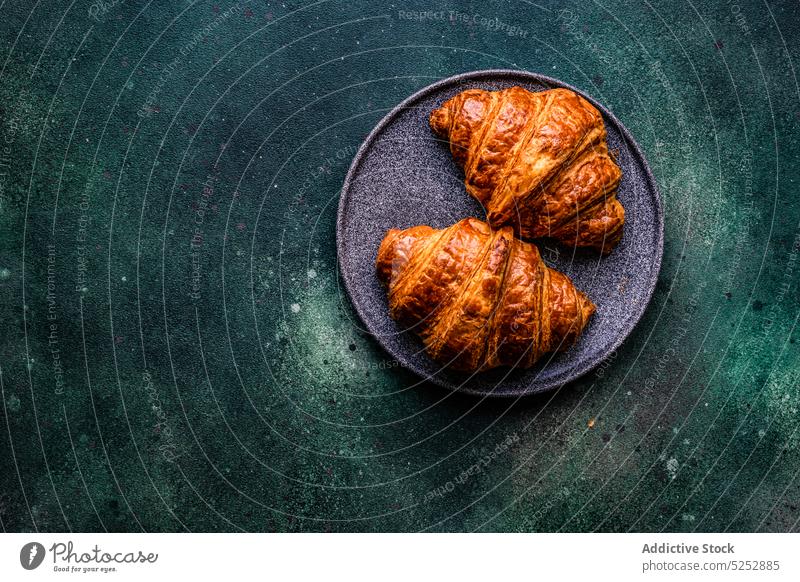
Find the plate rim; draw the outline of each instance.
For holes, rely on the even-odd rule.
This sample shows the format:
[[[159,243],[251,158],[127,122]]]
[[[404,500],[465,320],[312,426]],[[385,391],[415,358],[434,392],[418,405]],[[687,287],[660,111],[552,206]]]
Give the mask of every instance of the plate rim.
[[[443,78],[416,91],[392,108],[376,125],[362,142],[351,163],[341,188],[336,219],[336,247],[337,269],[342,279],[351,304],[374,340],[407,370],[427,381],[451,392],[476,396],[499,398],[520,398],[543,394],[572,383],[591,372],[622,345],[639,323],[647,310],[654,294],[662,265],[664,242],[664,213],[661,195],[649,164],[638,143],[627,128],[611,111],[581,90],[560,80],[541,74],[519,69],[481,69]],[[657,227],[655,235],[655,251],[648,279],[648,290],[640,311],[628,324],[603,354],[589,359],[583,366],[566,380],[553,380],[539,384],[533,381],[528,389],[514,392],[503,392],[480,390],[468,386],[469,380],[455,388],[440,378],[422,373],[409,363],[404,355],[389,349],[380,336],[374,333],[353,291],[355,284],[350,275],[341,266],[343,262],[345,209],[352,184],[366,154],[376,137],[401,113],[412,103],[421,99],[432,93],[455,83],[478,80],[485,78],[511,78],[520,78],[546,85],[568,89],[580,95],[600,111],[602,115],[618,129],[630,146],[643,167],[649,189],[653,194]],[[500,380],[496,386],[501,385],[504,380]]]

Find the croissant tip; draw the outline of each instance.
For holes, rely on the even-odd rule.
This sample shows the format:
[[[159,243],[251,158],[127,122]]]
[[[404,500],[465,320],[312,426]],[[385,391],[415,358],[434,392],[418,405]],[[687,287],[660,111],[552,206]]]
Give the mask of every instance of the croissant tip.
[[[584,317],[584,321],[588,320],[597,310],[596,306],[587,296],[583,295],[582,300],[582,310]]]
[[[376,259],[376,268],[379,279],[384,285],[389,285],[391,274],[391,268],[394,261],[395,250],[394,243],[401,230],[393,228],[387,231],[380,245]]]
[[[448,136],[451,119],[451,113],[450,108],[445,105],[434,110],[430,115],[429,120],[429,124],[434,133],[438,136],[443,138]]]

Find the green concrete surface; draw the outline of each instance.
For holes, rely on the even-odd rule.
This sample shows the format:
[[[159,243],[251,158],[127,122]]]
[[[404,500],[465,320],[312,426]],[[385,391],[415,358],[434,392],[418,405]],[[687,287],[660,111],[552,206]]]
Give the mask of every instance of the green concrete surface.
[[[0,71],[0,523],[5,531],[794,531],[800,527],[800,356],[797,327],[800,310],[800,84],[800,9],[795,1],[631,2],[348,2],[10,1],[2,4]],[[552,76],[583,89],[611,109],[640,142],[660,186],[666,214],[665,255],[656,292],[643,320],[618,352],[586,378],[546,396],[518,401],[488,401],[442,392],[397,366],[362,329],[342,287],[335,260],[335,218],[340,186],[357,147],[382,116],[407,95],[445,76],[484,68],[519,68]]]

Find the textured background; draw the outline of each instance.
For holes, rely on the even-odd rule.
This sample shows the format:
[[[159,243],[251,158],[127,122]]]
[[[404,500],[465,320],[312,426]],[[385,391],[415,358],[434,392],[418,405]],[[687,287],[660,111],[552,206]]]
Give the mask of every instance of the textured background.
[[[412,6],[373,2],[244,2],[14,1],[2,3],[0,70],[0,376],[0,523],[4,530],[364,530],[797,531],[800,493],[798,309],[800,272],[798,24],[797,2],[526,2],[422,3]],[[438,78],[469,70],[502,67],[534,70],[576,85],[608,106],[637,137],[660,184],[666,211],[665,255],[658,288],[642,323],[610,361],[578,383],[536,400],[490,402],[445,393],[397,367],[360,328],[337,277],[334,226],[339,188],[356,148],[375,123],[401,99]],[[406,10],[446,11],[413,18]]]

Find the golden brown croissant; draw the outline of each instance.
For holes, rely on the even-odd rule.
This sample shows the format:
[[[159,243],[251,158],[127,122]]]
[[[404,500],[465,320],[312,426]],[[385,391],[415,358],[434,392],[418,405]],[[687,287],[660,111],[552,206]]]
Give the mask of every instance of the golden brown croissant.
[[[421,337],[430,356],[435,360],[454,369],[468,371],[484,370],[503,365],[529,367],[544,353],[566,348],[576,340],[596,308],[585,295],[576,289],[568,277],[548,267],[542,259],[536,246],[515,238],[509,226],[494,231],[484,222],[470,217],[446,229],[437,230],[427,226],[418,226],[403,230],[390,229],[381,243],[377,259],[378,278],[388,287],[390,315],[402,325],[413,328]]]
[[[493,92],[471,88],[448,100],[430,115],[430,126],[437,135],[449,141],[453,157],[464,170],[466,190],[486,208],[488,222],[495,227],[511,225],[522,238],[552,237],[567,245],[591,247],[606,253],[621,239],[625,211],[615,195],[622,173],[609,154],[604,123],[599,111],[576,93],[561,88],[534,93],[518,87]]]

